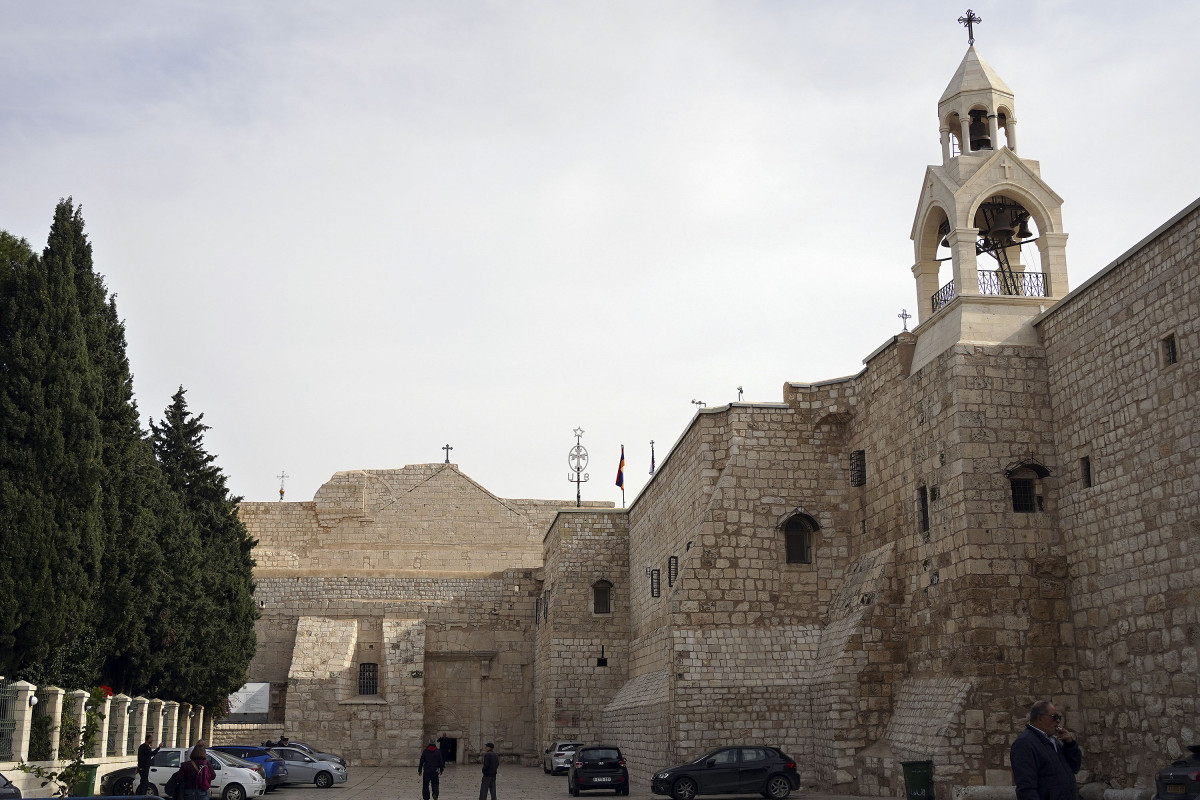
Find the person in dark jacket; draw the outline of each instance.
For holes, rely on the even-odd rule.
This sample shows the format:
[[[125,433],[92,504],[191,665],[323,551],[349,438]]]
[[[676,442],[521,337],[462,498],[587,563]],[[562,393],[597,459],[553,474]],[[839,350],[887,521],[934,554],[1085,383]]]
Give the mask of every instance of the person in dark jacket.
[[[1018,800],[1079,800],[1076,777],[1081,765],[1081,751],[1071,732],[1062,726],[1063,716],[1050,700],[1041,700],[1031,707],[1026,730],[1017,737],[1010,749],[1010,762]]]
[[[137,754],[137,766],[139,778],[139,783],[135,793],[142,794],[142,789],[149,781],[149,772],[154,755],[158,753],[162,747],[161,742],[157,748],[152,748],[153,736],[149,734],[145,738],[143,744],[139,746]]]
[[[441,751],[435,743],[431,742],[422,752],[417,767],[418,773],[422,775],[422,800],[430,800],[432,792],[432,800],[438,800],[440,788],[440,775],[444,769],[444,761]]]
[[[491,800],[497,800],[496,783],[499,761],[498,755],[494,751],[494,746],[493,742],[486,742],[482,762],[482,778],[479,795],[479,800],[485,800],[490,791]]]

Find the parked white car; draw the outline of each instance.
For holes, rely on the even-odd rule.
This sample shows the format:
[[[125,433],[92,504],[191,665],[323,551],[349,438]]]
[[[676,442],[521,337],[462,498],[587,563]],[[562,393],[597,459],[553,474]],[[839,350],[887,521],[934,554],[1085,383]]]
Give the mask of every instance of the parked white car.
[[[575,750],[585,744],[583,742],[575,741],[555,742],[546,752],[545,750],[543,762],[543,772],[550,774],[556,774],[568,771],[574,757]]]
[[[206,755],[215,776],[210,787],[210,797],[216,800],[245,800],[249,798],[260,797],[266,793],[266,781],[264,773],[260,766],[228,754],[209,750]],[[154,757],[149,772],[148,794],[162,795],[169,780],[178,770],[189,748],[162,748]]]

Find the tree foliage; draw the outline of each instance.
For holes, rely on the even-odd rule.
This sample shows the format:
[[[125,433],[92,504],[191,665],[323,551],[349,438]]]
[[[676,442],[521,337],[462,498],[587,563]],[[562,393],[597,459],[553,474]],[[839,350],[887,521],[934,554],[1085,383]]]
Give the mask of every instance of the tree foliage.
[[[153,436],[141,427],[127,354],[124,325],[102,277],[95,271],[80,209],[68,199],[58,203],[45,250],[38,256],[26,242],[0,230],[0,505],[0,674],[22,677],[40,685],[86,686],[103,683],[125,692],[213,705],[240,686],[254,649],[251,542],[237,516],[237,499],[228,495],[224,476],[202,445],[203,424],[186,410],[182,387]]]

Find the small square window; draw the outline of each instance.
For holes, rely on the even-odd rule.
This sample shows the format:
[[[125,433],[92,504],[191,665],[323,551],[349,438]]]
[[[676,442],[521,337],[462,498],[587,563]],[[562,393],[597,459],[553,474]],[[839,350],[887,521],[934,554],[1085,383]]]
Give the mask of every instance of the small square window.
[[[1165,367],[1173,365],[1178,362],[1178,352],[1175,334],[1171,334],[1161,340],[1162,365]]]
[[[939,487],[934,486],[929,488],[929,502],[937,502],[940,498],[940,491]]]
[[[1085,488],[1090,488],[1093,484],[1092,469],[1090,457],[1086,456],[1080,458],[1080,471],[1081,479]]]

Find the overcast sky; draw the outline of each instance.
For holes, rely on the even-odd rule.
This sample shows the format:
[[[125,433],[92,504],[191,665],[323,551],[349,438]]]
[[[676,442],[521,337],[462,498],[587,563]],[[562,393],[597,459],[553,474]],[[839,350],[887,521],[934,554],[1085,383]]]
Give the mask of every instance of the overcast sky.
[[[591,456],[584,499],[621,501],[613,480],[623,443],[629,502],[647,481],[652,438],[660,464],[702,402],[781,401],[784,381],[818,381],[856,373],[864,357],[900,330],[900,309],[916,312],[911,227],[926,164],[940,163],[936,103],[966,51],[965,5],[939,2],[709,2],[698,0],[507,2],[10,2],[0,2],[0,227],[43,248],[56,200],[70,195],[83,206],[98,269],[118,298],[142,417],[159,417],[179,384],[211,427],[206,440],[235,491],[251,500],[276,500],[281,470],[287,472],[287,500],[307,500],[336,471],[443,461],[446,442],[462,471],[503,497],[574,498],[566,457],[578,426]],[[1200,65],[1192,40],[1200,25],[1200,2],[979,2],[976,48],[1015,92],[1022,156],[1040,160],[1044,179],[1063,197],[1071,285],[1077,286],[1200,195]]]

